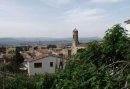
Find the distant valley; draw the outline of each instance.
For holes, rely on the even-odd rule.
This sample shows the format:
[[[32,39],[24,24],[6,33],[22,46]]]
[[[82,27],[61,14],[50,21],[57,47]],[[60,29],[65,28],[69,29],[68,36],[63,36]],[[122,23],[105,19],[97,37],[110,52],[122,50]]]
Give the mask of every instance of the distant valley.
[[[57,44],[55,45],[60,44],[71,44],[72,40],[72,38],[71,37],[65,38],[53,38],[43,37],[39,37],[37,38],[0,38],[0,46],[15,46],[30,45],[35,45],[50,44]],[[98,41],[103,40],[101,38],[97,37],[88,37],[84,38],[79,38],[79,41],[82,42],[88,42],[97,40]]]

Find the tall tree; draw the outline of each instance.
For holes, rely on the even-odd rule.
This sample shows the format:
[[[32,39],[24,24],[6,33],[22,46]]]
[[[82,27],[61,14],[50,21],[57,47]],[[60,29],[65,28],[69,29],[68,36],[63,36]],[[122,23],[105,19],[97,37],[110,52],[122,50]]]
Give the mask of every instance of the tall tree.
[[[21,65],[22,62],[23,64],[24,59],[22,55],[21,56],[20,51],[22,51],[22,48],[21,47],[17,47],[14,55],[11,62],[5,66],[6,68],[5,69],[11,72],[19,72],[19,69]]]
[[[130,58],[130,39],[129,39],[127,34],[127,30],[126,30],[118,24],[112,27],[112,28],[107,30],[106,33],[105,37],[104,38],[104,50],[105,58],[111,61],[108,62],[110,63],[117,61],[124,60],[129,60]]]

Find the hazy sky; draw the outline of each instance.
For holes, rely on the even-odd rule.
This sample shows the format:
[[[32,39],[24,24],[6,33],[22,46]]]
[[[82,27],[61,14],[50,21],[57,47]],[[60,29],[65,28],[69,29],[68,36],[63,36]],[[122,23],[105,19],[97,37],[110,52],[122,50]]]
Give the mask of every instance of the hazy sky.
[[[130,0],[0,0],[0,37],[53,37],[57,38],[64,37],[70,37],[72,36],[72,32],[75,27],[79,30],[79,36],[82,37],[90,37],[94,36],[103,37],[104,34],[107,29],[108,28],[118,23],[123,23],[125,20],[130,19]]]

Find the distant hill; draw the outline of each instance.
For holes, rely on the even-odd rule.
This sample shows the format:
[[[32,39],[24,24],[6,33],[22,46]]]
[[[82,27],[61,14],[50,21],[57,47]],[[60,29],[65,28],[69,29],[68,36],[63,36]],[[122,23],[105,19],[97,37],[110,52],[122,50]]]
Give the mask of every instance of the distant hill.
[[[94,41],[98,41],[103,40],[101,38],[97,37],[86,37],[82,38],[79,38],[79,41],[82,42],[87,42]],[[72,38],[62,38],[62,40],[72,41]]]
[[[0,46],[12,46],[27,45],[34,45],[49,44],[67,44],[72,42],[72,38],[71,37],[67,38],[51,38],[43,37],[40,37],[36,38],[0,38]],[[96,37],[87,37],[85,38],[79,38],[79,41],[82,42],[87,42],[97,40],[98,41],[103,39]]]

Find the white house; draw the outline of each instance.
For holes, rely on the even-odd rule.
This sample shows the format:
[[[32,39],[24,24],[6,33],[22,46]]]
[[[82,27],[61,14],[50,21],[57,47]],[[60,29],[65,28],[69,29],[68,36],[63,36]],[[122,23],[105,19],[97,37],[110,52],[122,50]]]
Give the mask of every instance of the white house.
[[[40,58],[28,60],[27,59],[24,63],[25,68],[23,69],[27,69],[29,76],[31,76],[46,73],[44,72],[51,74],[55,73],[56,69],[59,68],[64,68],[65,66],[65,61],[66,63],[65,59],[62,58],[57,56],[52,55],[48,55]]]

